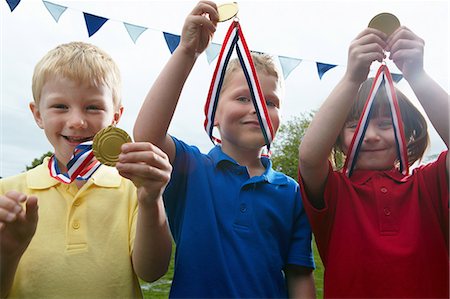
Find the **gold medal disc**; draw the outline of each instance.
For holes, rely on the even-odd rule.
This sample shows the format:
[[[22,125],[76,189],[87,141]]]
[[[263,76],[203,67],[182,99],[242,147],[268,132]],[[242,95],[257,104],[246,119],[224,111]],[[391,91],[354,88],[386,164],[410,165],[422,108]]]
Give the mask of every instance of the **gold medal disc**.
[[[388,36],[392,34],[396,29],[400,27],[400,23],[397,17],[394,15],[390,13],[380,13],[372,18],[372,19],[369,23],[368,27],[372,28],[377,29],[387,34]]]
[[[110,166],[114,166],[118,160],[119,155],[121,152],[121,145],[125,143],[132,142],[131,137],[123,130],[113,126],[109,126],[99,131],[94,137],[93,142],[93,152],[96,158],[103,164]]]
[[[235,2],[230,3],[222,4],[217,7],[219,16],[219,22],[223,22],[231,19],[237,15],[239,9],[237,3]]]

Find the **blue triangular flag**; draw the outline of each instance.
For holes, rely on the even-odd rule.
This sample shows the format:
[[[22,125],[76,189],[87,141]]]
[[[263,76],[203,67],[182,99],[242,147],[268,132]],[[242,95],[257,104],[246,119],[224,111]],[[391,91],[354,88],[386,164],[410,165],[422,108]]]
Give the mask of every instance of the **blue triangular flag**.
[[[17,6],[20,2],[20,0],[6,0],[6,1],[10,8],[11,12],[13,12],[13,11]]]
[[[169,33],[163,32],[167,45],[168,46],[171,53],[173,53],[178,46],[180,42],[180,36]]]
[[[210,63],[218,56],[220,52],[221,46],[220,44],[212,43],[206,48],[205,53],[206,51],[206,53],[208,64],[212,64]]]
[[[90,37],[96,33],[104,24],[109,19],[102,17],[83,12],[87,28],[89,36]]]
[[[391,76],[394,82],[397,83],[404,77],[402,76],[404,75],[400,74],[391,73]]]
[[[337,66],[335,65],[334,65],[322,63],[316,62],[319,76],[320,80],[324,74],[329,70]]]
[[[67,7],[52,3],[47,1],[43,1],[44,4],[56,22],[58,22],[60,17],[65,11],[67,8]]]
[[[130,37],[133,41],[135,44],[138,37],[148,28],[130,24],[125,22],[123,23]]]
[[[301,63],[302,59],[293,58],[284,56],[280,56],[278,57],[282,68],[284,79],[286,79],[293,70]]]

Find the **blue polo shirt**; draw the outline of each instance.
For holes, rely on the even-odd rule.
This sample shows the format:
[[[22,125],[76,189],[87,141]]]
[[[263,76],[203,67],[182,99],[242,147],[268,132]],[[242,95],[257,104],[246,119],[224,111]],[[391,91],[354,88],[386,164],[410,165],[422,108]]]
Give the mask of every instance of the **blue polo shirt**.
[[[311,246],[311,230],[303,207],[297,182],[283,174],[272,170],[270,159],[262,158],[262,162],[266,169],[262,175],[250,178],[246,169],[224,153],[219,145],[215,147],[206,155],[201,153],[196,147],[190,146],[173,137],[176,147],[176,153],[171,180],[164,194],[164,200],[172,233],[176,243],[175,268],[170,297],[175,298],[275,298],[287,297],[287,289],[283,271],[287,264],[291,264],[314,268]]]

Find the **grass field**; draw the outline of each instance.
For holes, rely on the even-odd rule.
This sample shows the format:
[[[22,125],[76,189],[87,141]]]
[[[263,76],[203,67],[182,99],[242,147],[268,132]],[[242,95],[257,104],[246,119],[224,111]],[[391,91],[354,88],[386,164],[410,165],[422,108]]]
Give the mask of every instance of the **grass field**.
[[[144,296],[144,298],[153,299],[164,299],[168,298],[168,296],[173,275],[173,269],[174,265],[173,256],[170,264],[169,269],[165,276],[153,283],[149,283],[143,282],[141,284]],[[313,246],[314,256],[316,264],[316,270],[314,271],[315,281],[317,293],[317,298],[323,298],[323,271],[324,273],[323,265],[321,261],[314,242],[313,241]]]

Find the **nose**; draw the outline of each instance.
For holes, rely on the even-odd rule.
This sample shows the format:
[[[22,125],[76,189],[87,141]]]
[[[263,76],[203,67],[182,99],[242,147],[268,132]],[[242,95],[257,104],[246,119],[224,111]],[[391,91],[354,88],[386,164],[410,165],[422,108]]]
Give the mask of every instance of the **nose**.
[[[380,138],[376,125],[372,124],[372,122],[369,122],[369,123],[364,136],[364,142],[374,142],[379,140]]]
[[[87,123],[83,114],[84,113],[73,111],[70,115],[68,121],[68,126],[71,128],[85,128],[87,125]]]

